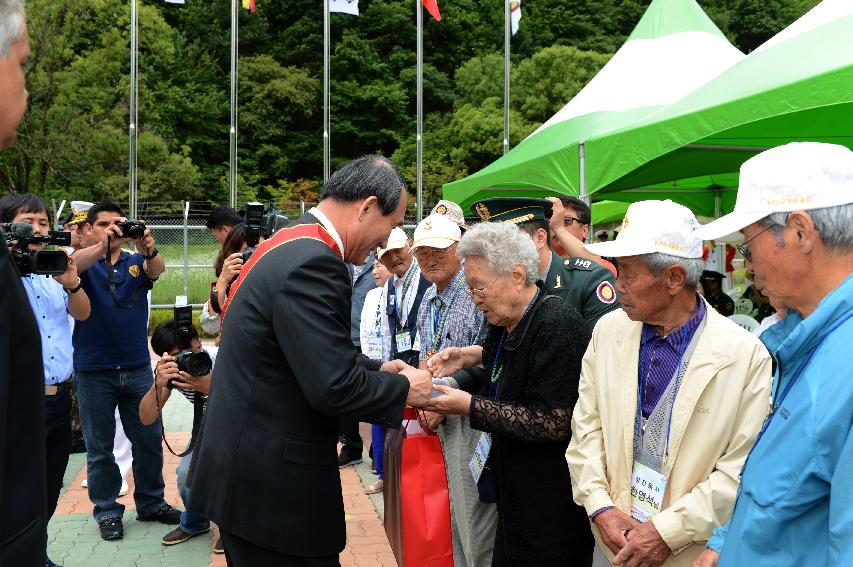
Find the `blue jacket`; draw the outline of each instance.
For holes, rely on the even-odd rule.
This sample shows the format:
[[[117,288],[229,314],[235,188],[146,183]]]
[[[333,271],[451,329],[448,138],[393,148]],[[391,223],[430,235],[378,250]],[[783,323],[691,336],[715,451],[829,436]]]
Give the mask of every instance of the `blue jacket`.
[[[721,552],[718,567],[733,567],[771,565],[775,567],[828,566],[853,566],[853,356],[853,276],[849,276],[841,285],[822,300],[815,312],[805,319],[793,312],[761,336],[778,363],[775,393],[778,407],[767,423],[744,466],[739,494],[732,518],[725,528],[716,531],[708,546]]]

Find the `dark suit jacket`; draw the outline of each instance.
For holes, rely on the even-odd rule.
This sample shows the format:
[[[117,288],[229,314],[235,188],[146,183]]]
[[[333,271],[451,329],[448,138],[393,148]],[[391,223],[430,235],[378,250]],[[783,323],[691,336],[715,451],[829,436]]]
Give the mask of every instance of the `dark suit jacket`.
[[[40,336],[35,318],[11,257],[5,248],[5,235],[0,230],[0,344],[0,566],[28,567],[33,566],[43,567],[45,560],[46,530],[46,489],[44,383]]]
[[[275,246],[280,232],[254,252],[260,258],[247,268],[226,312],[204,425],[189,473],[191,489],[189,508],[216,522],[221,528],[262,547],[295,556],[327,556],[340,553],[345,546],[346,532],[337,456],[339,419],[357,419],[399,428],[409,385],[403,376],[367,370],[350,337],[351,286],[345,263],[324,243],[306,237]],[[317,223],[315,217],[304,215],[299,223]]]

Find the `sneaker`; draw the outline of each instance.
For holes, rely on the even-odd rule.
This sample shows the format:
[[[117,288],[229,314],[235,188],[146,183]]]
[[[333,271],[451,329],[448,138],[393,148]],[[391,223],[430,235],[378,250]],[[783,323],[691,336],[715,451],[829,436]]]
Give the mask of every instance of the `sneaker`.
[[[118,495],[120,497],[125,496],[128,492],[128,487],[127,483],[123,481]]]
[[[87,478],[84,478],[81,482],[81,487],[85,488],[89,487],[88,486]]]
[[[109,541],[122,539],[124,534],[123,531],[123,524],[120,517],[110,517],[98,522],[100,535],[103,540]]]
[[[161,541],[162,545],[167,546],[176,545],[184,542],[198,535],[206,533],[210,531],[209,527],[194,533],[187,532],[180,526],[163,537]]]
[[[343,468],[354,465],[362,463],[363,461],[361,453],[343,447],[339,455],[338,460],[339,464],[339,468]]]
[[[137,520],[145,522],[157,522],[169,525],[175,525],[180,523],[180,518],[181,512],[164,502],[160,506],[154,513],[146,516],[138,516]]]
[[[382,492],[384,488],[384,484],[383,480],[380,480],[374,484],[369,486],[364,489],[364,493],[368,495],[372,494],[376,494]]]
[[[218,537],[214,545],[213,546],[213,553],[216,554],[224,554],[225,551],[223,546],[221,537]]]

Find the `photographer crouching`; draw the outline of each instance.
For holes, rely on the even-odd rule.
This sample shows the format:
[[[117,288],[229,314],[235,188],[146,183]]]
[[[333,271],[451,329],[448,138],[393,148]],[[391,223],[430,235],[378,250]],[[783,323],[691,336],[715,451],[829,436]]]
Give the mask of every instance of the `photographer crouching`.
[[[160,414],[174,389],[178,391],[194,404],[202,406],[194,423],[194,430],[206,404],[212,376],[212,359],[203,349],[196,330],[192,325],[183,325],[177,321],[168,321],[157,326],[152,334],[150,344],[155,353],[163,353],[155,368],[154,382],[139,404],[140,421],[145,425],[153,424],[160,418]],[[181,513],[179,526],[164,536],[161,541],[166,546],[177,545],[210,530],[210,522],[204,517],[187,510]],[[192,445],[195,439],[191,439],[189,449],[182,455],[177,471],[177,487],[185,508],[189,498],[189,491],[186,480],[192,455]],[[221,543],[217,542],[213,551],[221,552]]]

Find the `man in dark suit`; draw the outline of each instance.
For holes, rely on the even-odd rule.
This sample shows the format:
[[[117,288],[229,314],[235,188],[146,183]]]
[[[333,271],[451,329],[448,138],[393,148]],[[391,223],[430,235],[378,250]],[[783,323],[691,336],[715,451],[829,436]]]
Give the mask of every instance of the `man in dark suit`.
[[[21,567],[45,566],[46,522],[46,475],[44,375],[42,365],[41,340],[36,320],[12,259],[5,246],[5,234],[0,230],[0,564]],[[25,111],[28,93],[25,86],[23,69],[29,58],[28,38],[23,3],[16,0],[0,0],[0,151],[14,144],[17,127]]]
[[[308,565],[339,565],[338,556],[345,546],[346,532],[336,447],[341,419],[356,419],[399,428],[404,405],[423,406],[432,390],[428,373],[388,362],[384,372],[357,352],[350,335],[351,288],[345,263],[362,264],[372,250],[385,244],[392,228],[403,223],[407,194],[401,174],[385,157],[364,156],[336,171],[324,188],[318,206],[259,246],[243,269],[223,310],[222,342],[217,359],[204,426],[190,472],[192,491],[188,507],[218,523],[229,564],[236,567]]]

